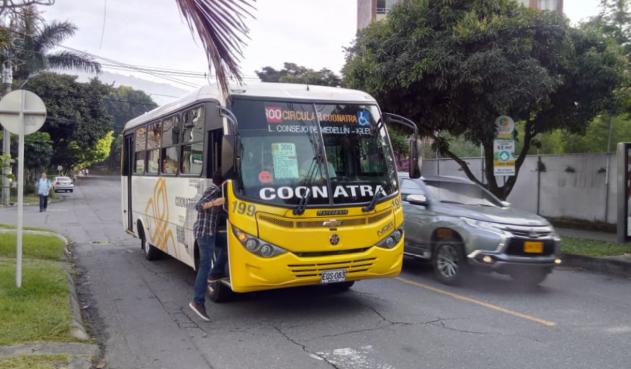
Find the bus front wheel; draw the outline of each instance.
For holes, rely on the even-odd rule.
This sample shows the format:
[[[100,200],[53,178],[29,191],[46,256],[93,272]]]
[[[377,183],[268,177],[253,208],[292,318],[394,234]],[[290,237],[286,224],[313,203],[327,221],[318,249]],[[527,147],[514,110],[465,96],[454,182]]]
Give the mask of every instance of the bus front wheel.
[[[233,295],[233,293],[229,286],[220,281],[216,281],[208,284],[208,292],[210,300],[216,303],[219,303],[229,301]]]

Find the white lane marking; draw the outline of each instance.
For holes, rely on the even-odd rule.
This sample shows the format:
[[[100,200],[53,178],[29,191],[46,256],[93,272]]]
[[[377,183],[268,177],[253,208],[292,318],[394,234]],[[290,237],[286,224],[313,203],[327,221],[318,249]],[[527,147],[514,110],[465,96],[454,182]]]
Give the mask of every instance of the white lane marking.
[[[608,333],[619,334],[626,334],[631,333],[631,326],[617,326],[619,327],[614,327],[606,328],[606,330]]]
[[[331,351],[320,352],[316,353],[328,362],[339,368],[346,369],[396,369],[393,366],[379,361],[370,357],[373,351],[373,347],[370,345],[356,349],[348,347],[349,348],[343,348],[335,349]]]

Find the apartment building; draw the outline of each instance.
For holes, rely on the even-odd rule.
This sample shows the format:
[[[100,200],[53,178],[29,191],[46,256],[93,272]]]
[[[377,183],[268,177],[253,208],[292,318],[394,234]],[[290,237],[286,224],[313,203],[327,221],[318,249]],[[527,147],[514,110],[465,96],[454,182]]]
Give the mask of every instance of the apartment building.
[[[357,18],[357,28],[360,30],[366,27],[374,21],[380,20],[384,18],[392,7],[392,6],[402,0],[357,0],[358,5]],[[516,0],[520,3],[526,6],[536,9],[563,12],[563,6],[564,0]]]

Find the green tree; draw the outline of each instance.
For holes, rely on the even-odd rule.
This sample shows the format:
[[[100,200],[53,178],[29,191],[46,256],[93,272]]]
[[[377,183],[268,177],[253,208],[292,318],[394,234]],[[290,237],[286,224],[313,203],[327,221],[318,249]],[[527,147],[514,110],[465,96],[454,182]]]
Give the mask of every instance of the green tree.
[[[53,144],[54,150],[51,162],[54,166],[61,165],[65,168],[80,168],[95,161],[104,160],[107,156],[103,157],[103,139],[109,134],[111,140],[112,118],[105,108],[105,101],[110,92],[111,87],[94,79],[88,83],[78,83],[75,76],[64,75],[53,73],[42,73],[33,78],[29,83],[29,89],[39,95],[47,106],[48,115],[42,131],[49,133]]]
[[[97,140],[93,148],[87,150],[76,140],[70,142],[68,146],[69,149],[74,158],[74,163],[73,168],[87,168],[94,164],[105,161],[109,157],[112,144],[114,140],[113,131],[109,131],[106,135]]]
[[[41,172],[45,172],[49,168],[53,152],[52,140],[49,133],[39,131],[25,136],[25,160],[24,164],[25,168],[25,183],[30,183],[34,181]],[[18,155],[18,143],[17,136],[13,135],[13,138],[11,146],[11,154],[15,159]],[[13,173],[17,173],[17,161],[14,161]],[[0,132],[0,138],[2,135]]]
[[[412,118],[427,135],[433,136],[439,151],[457,162],[472,181],[482,184],[463,159],[452,151],[448,141],[435,133],[444,131],[484,147],[486,187],[501,198],[507,198],[515,184],[521,167],[535,137],[541,133],[560,128],[573,132],[583,132],[594,117],[612,104],[614,91],[623,83],[625,60],[618,46],[593,27],[573,28],[561,14],[528,9],[508,0],[407,0],[394,7],[385,21],[375,23],[360,33],[353,46],[348,49],[347,63],[343,71],[345,82],[352,87],[363,89],[373,94],[387,110],[399,112]],[[496,117],[503,114],[509,115],[524,124],[523,135],[516,137],[521,145],[516,162],[516,174],[501,187],[493,173],[493,145]]]
[[[295,83],[329,86],[341,86],[341,78],[329,69],[325,68],[318,71],[292,63],[285,62],[282,70],[277,70],[269,66],[267,66],[256,72],[259,78],[264,82],[272,82]]]
[[[91,72],[99,72],[101,67],[99,63],[84,55],[67,50],[61,51],[51,51],[65,40],[75,34],[77,27],[69,22],[53,22],[46,24],[34,6],[27,6],[19,9],[14,16],[11,23],[12,42],[8,44],[6,54],[0,60],[4,61],[8,57],[12,60],[14,67],[14,79],[18,85],[29,78],[33,73],[52,68],[59,69],[79,69]]]
[[[127,86],[120,86],[116,88],[111,87],[110,91],[105,100],[105,109],[113,117],[113,129],[115,134],[122,132],[124,125],[130,120],[140,115],[157,107],[157,105],[150,96],[143,91],[137,90]]]

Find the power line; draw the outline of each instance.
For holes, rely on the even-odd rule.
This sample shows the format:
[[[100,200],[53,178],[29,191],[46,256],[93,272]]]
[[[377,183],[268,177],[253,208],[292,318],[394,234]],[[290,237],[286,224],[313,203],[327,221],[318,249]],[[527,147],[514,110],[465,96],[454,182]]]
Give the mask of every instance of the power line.
[[[63,45],[56,45],[59,47],[100,60],[105,61],[99,63],[107,69],[124,70],[133,71],[151,75],[158,78],[164,79],[168,81],[194,88],[199,88],[200,86],[194,83],[186,81],[176,77],[186,78],[203,79],[208,80],[208,73],[195,71],[174,69],[161,67],[138,65],[131,64],[122,62],[85,51]],[[260,81],[259,76],[249,75],[245,75],[242,79]],[[9,31],[26,37],[27,35],[18,31],[9,29]],[[23,51],[33,51],[22,48]]]

